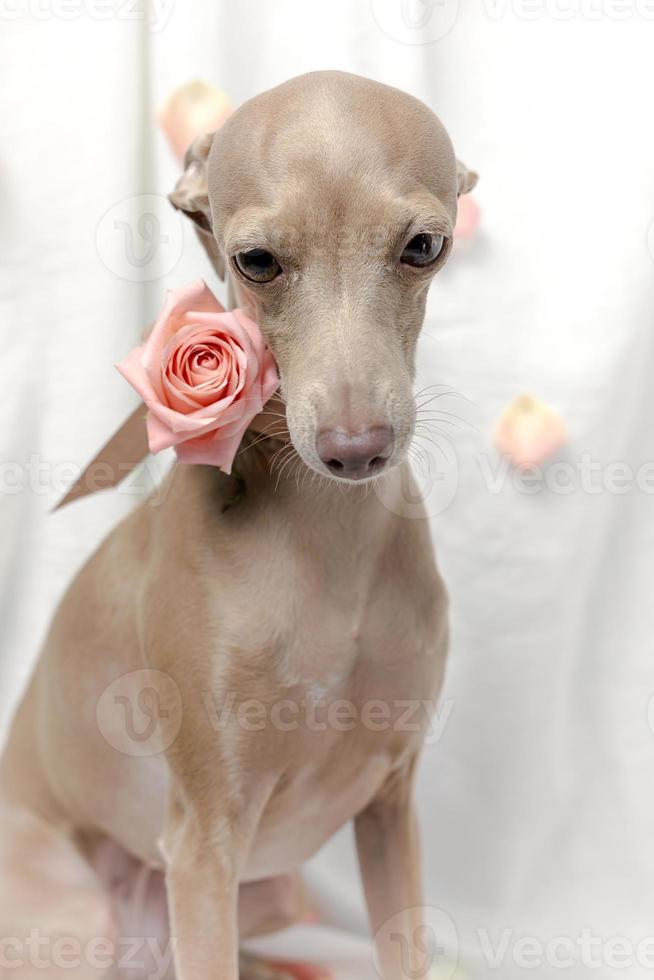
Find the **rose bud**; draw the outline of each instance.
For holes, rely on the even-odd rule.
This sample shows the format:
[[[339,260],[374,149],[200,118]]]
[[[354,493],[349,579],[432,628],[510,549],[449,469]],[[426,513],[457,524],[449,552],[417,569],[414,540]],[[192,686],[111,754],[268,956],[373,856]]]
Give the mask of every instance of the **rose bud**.
[[[179,159],[183,159],[186,150],[197,136],[213,132],[220,128],[232,112],[232,107],[225,93],[202,81],[193,81],[174,90],[157,114],[158,120],[174,152]]]
[[[541,464],[555,453],[567,441],[567,433],[562,419],[553,409],[543,402],[528,395],[521,395],[513,400],[505,409],[499,419],[495,433],[495,445],[499,452],[510,457],[514,465],[519,468]]]
[[[480,209],[478,203],[470,194],[462,195],[458,200],[456,224],[454,230],[454,240],[469,241],[474,237],[480,220]]]

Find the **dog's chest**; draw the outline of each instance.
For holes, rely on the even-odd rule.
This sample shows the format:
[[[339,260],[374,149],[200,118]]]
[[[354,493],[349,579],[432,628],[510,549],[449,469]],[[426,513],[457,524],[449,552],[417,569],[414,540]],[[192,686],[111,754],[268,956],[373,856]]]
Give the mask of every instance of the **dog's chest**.
[[[221,592],[221,607],[229,609],[229,616],[220,611],[216,617],[219,624],[213,655],[212,685],[219,696],[225,689],[266,705],[271,702],[277,705],[276,714],[280,727],[302,716],[308,725],[313,718],[316,725],[348,726],[376,701],[389,705],[398,700],[427,695],[438,679],[434,661],[439,647],[438,594],[434,592],[431,611],[425,615],[424,584],[412,583],[409,576],[401,583],[385,569],[362,568],[345,575],[309,557],[299,564],[287,559],[278,562],[274,575],[250,570],[247,587]]]
[[[253,785],[275,773],[275,790],[264,813],[246,871],[250,879],[282,873],[308,858],[343,824],[368,804],[390,773],[420,743],[428,725],[441,670],[439,639],[432,616],[423,616],[416,603],[418,592],[400,587],[393,577],[366,573],[326,586],[323,570],[286,562],[271,591],[266,576],[258,582],[258,615],[248,617],[245,602],[238,618],[242,628],[228,640],[231,651],[238,650],[236,661],[227,666],[223,649],[217,650],[213,689],[217,699],[223,703],[225,691],[231,692],[230,722],[224,734],[250,775]]]
[[[389,775],[421,740],[430,710],[419,692],[418,671],[407,671],[416,676],[416,683],[407,683],[406,677],[393,683],[383,679],[377,671],[356,662],[350,676],[330,681],[325,677],[280,687],[261,699],[261,730],[251,743],[253,758],[253,784],[275,772],[275,789],[262,817],[245,876],[254,879],[286,872],[312,856],[342,825],[363,809],[377,793]]]
[[[261,512],[233,509],[209,553],[201,541],[196,549],[204,554],[202,576],[193,596],[197,641],[188,659],[194,665],[191,701],[210,711],[211,734],[215,752],[206,767],[206,793],[258,807],[257,830],[245,872],[246,879],[262,878],[288,871],[310,857],[337,829],[368,805],[395,767],[420,747],[442,673],[445,643],[443,589],[431,558],[427,527],[401,526],[374,504],[353,514],[336,510],[326,516],[318,509],[298,515],[292,506],[269,501]]]
[[[357,537],[356,527],[334,526],[304,537],[293,532],[292,514],[285,517],[276,533],[255,524],[233,565],[221,568],[221,585],[216,591],[217,657],[225,645],[238,652],[242,663],[266,672],[281,687],[300,684],[317,697],[350,681],[369,686],[371,697],[384,679],[383,669],[400,662],[407,681],[420,655],[438,643],[434,632],[442,613],[442,586],[432,562],[416,561],[416,538],[395,536],[384,546],[374,534]]]

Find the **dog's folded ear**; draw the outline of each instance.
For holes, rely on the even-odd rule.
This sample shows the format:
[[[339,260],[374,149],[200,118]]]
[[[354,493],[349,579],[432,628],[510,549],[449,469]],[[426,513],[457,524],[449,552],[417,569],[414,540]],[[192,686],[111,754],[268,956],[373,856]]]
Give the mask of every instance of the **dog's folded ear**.
[[[476,185],[478,181],[478,174],[474,171],[468,169],[461,161],[457,160],[457,197],[469,193]]]
[[[221,279],[225,279],[225,268],[224,259],[213,234],[211,213],[209,203],[207,177],[207,161],[215,134],[206,134],[196,138],[186,152],[184,160],[184,171],[168,199],[175,208],[185,213],[193,222],[200,241],[205,249],[214,268]]]

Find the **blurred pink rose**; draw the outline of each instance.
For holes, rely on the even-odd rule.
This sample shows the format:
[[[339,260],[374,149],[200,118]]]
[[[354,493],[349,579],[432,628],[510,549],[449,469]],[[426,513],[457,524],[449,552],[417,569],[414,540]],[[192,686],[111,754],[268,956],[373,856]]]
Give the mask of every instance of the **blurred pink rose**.
[[[174,152],[179,159],[183,159],[186,150],[196,137],[219,130],[232,112],[232,107],[226,94],[205,82],[193,81],[174,90],[157,114],[159,122],[169,141]]]
[[[475,235],[480,219],[480,209],[478,204],[474,198],[469,194],[461,196],[458,200],[457,209],[457,218],[454,230],[454,238],[457,240],[471,240]]]
[[[149,447],[153,454],[173,445],[181,462],[214,465],[229,473],[243,435],[253,419],[278,387],[279,379],[274,359],[256,323],[239,310],[226,312],[203,281],[168,291],[164,308],[144,345],[136,348],[117,368],[141,396],[149,410],[147,424]]]
[[[567,439],[566,429],[562,419],[551,407],[530,395],[525,394],[517,397],[505,408],[497,424],[495,435],[495,443],[498,450],[509,457],[518,469],[542,464],[563,446]]]

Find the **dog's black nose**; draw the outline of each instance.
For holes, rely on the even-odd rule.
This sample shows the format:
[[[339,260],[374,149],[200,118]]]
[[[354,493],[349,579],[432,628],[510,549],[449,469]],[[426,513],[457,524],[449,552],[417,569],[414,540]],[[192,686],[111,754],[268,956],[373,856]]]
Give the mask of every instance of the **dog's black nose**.
[[[354,432],[339,428],[324,430],[318,434],[316,442],[317,451],[320,459],[333,475],[352,480],[369,478],[383,469],[392,449],[392,432],[389,426],[378,425]]]

